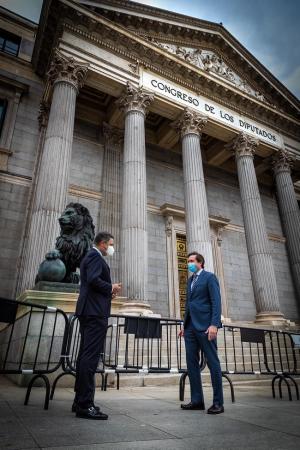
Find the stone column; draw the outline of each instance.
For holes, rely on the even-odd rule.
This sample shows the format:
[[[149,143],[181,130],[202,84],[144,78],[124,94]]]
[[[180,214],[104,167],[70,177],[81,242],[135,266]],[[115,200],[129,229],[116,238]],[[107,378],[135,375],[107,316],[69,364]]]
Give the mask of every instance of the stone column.
[[[276,185],[278,202],[283,228],[286,236],[286,240],[290,263],[294,280],[298,300],[300,300],[300,215],[291,174],[291,170],[293,163],[292,157],[285,150],[281,150],[275,159],[273,167]]]
[[[225,283],[224,268],[221,248],[222,240],[222,232],[224,231],[225,225],[216,223],[212,228],[213,230],[212,242],[212,246],[214,258],[215,273],[219,281],[220,285],[221,296],[222,304],[222,319],[223,323],[230,323],[228,301],[226,291]]]
[[[120,225],[121,217],[120,201],[121,191],[121,172],[120,168],[121,162],[121,153],[124,137],[124,131],[105,123],[103,124],[104,144],[105,147],[104,154],[102,184],[102,193],[103,197],[101,203],[100,217],[99,222],[101,230],[107,231],[113,234],[115,242],[115,253],[109,262],[111,270],[112,280],[117,283],[120,279],[120,257],[121,253],[120,244],[120,235],[121,229]]]
[[[205,268],[209,271],[214,272],[212,247],[211,242],[207,200],[200,144],[201,132],[207,121],[207,117],[200,114],[187,108],[179,119],[174,125],[181,133],[184,182],[184,195],[187,244],[188,252],[197,251],[203,255],[205,259]]]
[[[244,223],[246,241],[257,312],[256,321],[264,323],[279,324],[285,320],[280,310],[279,301],[274,268],[268,240],[262,205],[253,161],[258,141],[245,133],[240,133],[231,145],[235,153],[239,182]]]
[[[72,58],[68,58],[56,51],[48,73],[48,81],[53,87],[53,91],[49,117],[39,169],[36,180],[36,184],[32,207],[32,213],[29,233],[27,258],[22,285],[23,289],[31,288],[40,263],[43,261],[46,252],[55,247],[56,238],[59,233],[58,218],[66,206],[69,181],[69,172],[71,159],[76,100],[78,90],[83,83],[87,72],[87,64],[78,63]]]
[[[154,98],[153,94],[148,93],[141,88],[136,88],[128,84],[127,85],[126,91],[117,102],[119,106],[125,113],[125,123],[123,165],[122,199],[121,242],[121,280],[123,284],[123,290],[122,294],[131,302],[145,302],[147,298],[148,252],[147,217],[146,165],[145,132],[145,116],[147,108]]]

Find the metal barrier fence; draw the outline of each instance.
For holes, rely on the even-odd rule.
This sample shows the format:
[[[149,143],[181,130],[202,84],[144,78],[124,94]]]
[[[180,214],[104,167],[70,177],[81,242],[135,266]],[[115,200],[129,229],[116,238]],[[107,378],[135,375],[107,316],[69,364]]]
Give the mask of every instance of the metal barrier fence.
[[[296,397],[299,401],[299,389],[294,377],[300,374],[300,334],[292,333],[284,331],[230,326],[225,326],[219,330],[218,337],[219,356],[221,364],[222,374],[230,383],[232,401],[234,401],[234,392],[231,375],[255,375],[272,376],[272,381],[271,385],[273,398],[275,398],[275,389],[277,380],[280,398],[282,398],[282,383],[287,387],[289,400],[292,400],[292,392],[291,387],[295,387]],[[184,399],[184,387],[180,392],[180,400]],[[185,374],[182,378],[184,381]]]
[[[64,361],[64,350],[66,346],[66,341],[68,333],[68,317],[62,310],[46,306],[29,303],[23,303],[3,298],[0,298],[0,325],[2,323],[0,335],[0,374],[23,375],[32,376],[28,385],[24,404],[28,403],[32,387],[35,381],[39,379],[43,380],[46,388],[46,392],[44,404],[44,408],[48,409],[50,394],[50,384],[47,374],[56,372],[61,366]]]
[[[27,405],[34,382],[39,378],[44,381],[46,389],[44,408],[48,409],[49,399],[53,398],[58,381],[65,375],[76,376],[76,362],[80,348],[80,332],[78,319],[74,316],[68,317],[62,310],[32,303],[23,303],[0,298],[0,322],[5,323],[0,332],[0,374],[31,375],[26,394],[25,403]],[[187,375],[184,340],[178,336],[183,321],[173,319],[111,315],[104,350],[96,372],[101,375],[101,389],[106,390],[108,374],[113,373],[117,378],[117,389],[120,388],[120,374],[133,374],[176,373],[181,374],[179,386],[179,399],[184,400],[185,383]],[[223,375],[230,384],[232,401],[236,400],[231,375],[263,375],[272,377],[272,392],[274,398],[277,380],[280,398],[282,396],[282,384],[286,386],[291,401],[293,386],[299,400],[299,389],[294,377],[300,374],[300,334],[283,331],[255,329],[233,326],[225,326],[219,331],[218,338],[219,354]],[[206,368],[206,362],[204,356],[200,354],[199,363],[201,372]],[[55,372],[56,377],[53,382],[51,392],[48,375]]]
[[[182,321],[168,318],[164,319],[112,315],[110,319],[103,353],[100,359],[97,372],[102,378],[101,388],[106,391],[108,375],[113,372],[117,378],[117,390],[119,387],[121,374],[148,373],[186,373],[184,345],[182,339],[178,337]],[[66,350],[67,357],[63,367],[66,375],[70,374],[75,375],[76,369],[76,362],[80,348],[80,337],[79,322],[76,316],[71,316],[70,321]],[[64,374],[59,374],[53,384],[50,398],[53,398],[57,383]]]

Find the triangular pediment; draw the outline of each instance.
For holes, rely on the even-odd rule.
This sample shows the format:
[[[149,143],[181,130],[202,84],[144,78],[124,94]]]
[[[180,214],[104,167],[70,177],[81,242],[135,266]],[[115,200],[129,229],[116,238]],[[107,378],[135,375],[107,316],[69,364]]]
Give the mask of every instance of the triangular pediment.
[[[44,76],[51,57],[51,51],[58,43],[65,25],[71,27],[74,33],[103,47],[129,61],[128,67],[137,75],[141,66],[155,73],[163,74],[166,78],[174,81],[197,93],[250,117],[257,118],[270,127],[275,126],[278,131],[284,130],[292,136],[298,136],[300,128],[299,118],[300,102],[220,25],[191,18],[155,8],[124,0],[104,0],[82,1],[58,0],[59,8],[55,8],[53,3],[50,8],[43,7],[33,58],[35,69],[40,76]]]
[[[220,24],[211,22],[150,6],[144,3],[137,3],[127,0],[78,0],[84,7],[123,26],[128,30],[139,36],[152,41],[156,45],[177,57],[203,70],[217,80],[225,81],[228,85],[249,96],[297,118],[299,117],[300,103],[298,99],[281,83]]]

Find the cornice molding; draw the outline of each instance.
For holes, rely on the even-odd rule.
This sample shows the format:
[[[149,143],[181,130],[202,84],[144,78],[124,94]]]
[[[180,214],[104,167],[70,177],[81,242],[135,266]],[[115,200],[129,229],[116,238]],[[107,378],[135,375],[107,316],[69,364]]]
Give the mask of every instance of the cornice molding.
[[[138,36],[135,30],[131,30],[96,13],[83,6],[67,0],[53,0],[50,10],[45,9],[42,14],[41,25],[39,32],[39,38],[35,48],[33,59],[38,73],[42,76],[43,70],[50,58],[53,47],[57,44],[58,38],[62,35],[64,27],[67,27],[64,18],[68,17],[68,26],[70,30],[112,51],[117,54],[125,56],[129,61],[140,64],[152,71],[161,74],[166,77],[230,108],[237,112],[255,120],[260,114],[260,122],[266,125],[297,139],[300,135],[300,123],[291,116],[279,112],[249,97],[221,82],[217,82],[215,78],[183,61],[175,58]],[[220,49],[224,47],[223,37],[214,41],[214,35],[209,41],[220,44]],[[219,34],[223,28],[217,24],[212,24]],[[193,30],[184,29],[189,36]]]
[[[75,34],[81,35],[84,38],[125,58],[140,67],[142,67],[167,78],[199,94],[207,97],[233,110],[242,115],[246,115],[250,119],[257,120],[257,114],[260,114],[260,122],[265,125],[272,128],[280,133],[284,133],[294,138],[299,139],[300,135],[300,123],[293,118],[257,100],[238,90],[225,85],[222,81],[219,82],[197,67],[193,66],[146,41],[141,41],[132,49],[124,48],[126,41],[122,39],[119,46],[115,35],[113,40],[109,40],[93,34],[86,29],[79,28],[75,25],[70,23],[65,23],[64,27]],[[158,53],[161,55],[161,65],[146,61],[142,51],[146,47],[155,54]],[[167,69],[162,65],[166,65],[167,60],[171,60],[171,68]],[[270,115],[273,119],[267,119],[261,115],[264,112]],[[187,81],[187,76],[191,77],[192,74],[195,81]],[[279,120],[286,122],[285,127],[278,124]],[[131,70],[136,74],[137,67],[135,65]],[[205,82],[208,86],[208,89],[202,89]],[[239,101],[240,105],[233,102],[234,99]],[[138,44],[140,47],[140,54],[138,54]],[[289,130],[292,126],[295,132]],[[201,80],[202,85],[196,84]],[[132,35],[132,41],[136,37]],[[248,105],[248,110],[244,107]]]
[[[105,14],[113,20],[120,22],[124,16],[127,25],[132,24],[136,21],[139,29],[145,24],[150,25],[152,29],[164,36],[168,33],[176,31],[178,35],[184,36],[185,42],[189,39],[204,41],[199,37],[207,35],[207,41],[218,41],[218,47],[222,46],[230,53],[239,58],[239,62],[250,70],[254,70],[261,76],[263,80],[283,93],[286,98],[297,108],[300,109],[300,103],[298,99],[259,61],[224,27],[222,23],[215,23],[170,11],[157,8],[147,5],[120,0],[99,1],[99,7],[95,5],[103,15]],[[147,14],[153,16],[153,20],[145,17]],[[129,11],[136,12],[135,16]],[[179,25],[184,23],[184,27]],[[143,13],[143,17],[139,16]]]

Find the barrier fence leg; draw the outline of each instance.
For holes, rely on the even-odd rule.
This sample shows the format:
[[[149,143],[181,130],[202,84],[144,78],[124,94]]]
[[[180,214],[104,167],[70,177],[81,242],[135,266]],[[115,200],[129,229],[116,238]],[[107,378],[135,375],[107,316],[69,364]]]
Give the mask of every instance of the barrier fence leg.
[[[281,376],[277,375],[273,377],[272,382],[272,392],[273,398],[277,397],[275,395],[275,384],[276,380],[280,378],[280,377]]]
[[[295,388],[297,400],[299,400],[300,399],[299,396],[299,389],[297,383],[293,377],[289,375],[285,375],[285,377],[289,379],[293,384]]]
[[[105,377],[103,373],[101,373],[101,391],[104,391],[104,387]]]
[[[184,401],[185,391],[185,384],[186,378],[188,374],[187,373],[183,373],[180,378],[179,389],[179,399],[180,401]]]
[[[75,373],[71,372],[62,372],[56,377],[52,385],[50,397],[50,400],[52,400],[54,396],[55,391],[57,384],[57,383],[59,380],[61,378],[66,375],[71,375],[75,378],[76,377]]]
[[[282,398],[282,388],[281,386],[283,381],[286,385],[288,390],[289,401],[292,401],[292,397],[291,390],[289,383],[285,377],[281,375],[279,383],[279,388],[280,398]]]
[[[104,379],[104,391],[107,391],[107,385],[108,375],[106,372]]]
[[[232,381],[228,375],[223,373],[222,372],[222,377],[223,377],[228,381],[230,388],[231,393],[231,397],[232,403],[235,403],[235,396],[234,389]]]
[[[117,374],[117,390],[119,390],[120,386],[120,375],[117,371],[116,376]]]
[[[50,392],[50,384],[49,380],[47,376],[43,374],[37,374],[31,379],[28,385],[24,403],[24,405],[28,405],[28,403],[32,388],[35,381],[40,378],[44,380],[45,384],[46,391],[45,396],[44,409],[47,410],[49,406]]]

